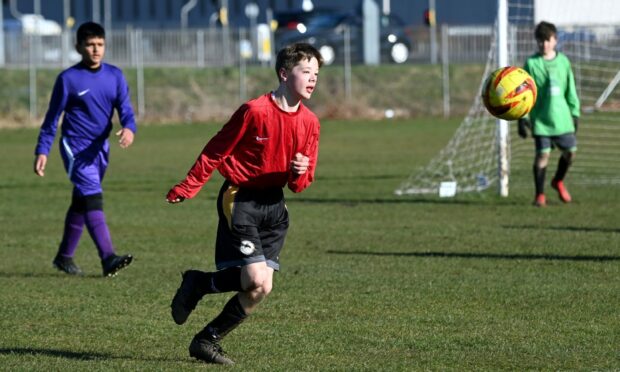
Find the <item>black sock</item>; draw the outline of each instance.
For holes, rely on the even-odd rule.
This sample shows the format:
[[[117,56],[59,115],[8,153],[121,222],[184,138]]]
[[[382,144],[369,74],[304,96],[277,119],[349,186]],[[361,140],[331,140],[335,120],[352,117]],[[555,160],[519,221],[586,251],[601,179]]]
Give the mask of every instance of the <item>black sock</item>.
[[[535,183],[536,195],[543,194],[544,192],[544,185],[546,173],[546,167],[542,168],[537,167],[539,166],[534,165],[533,168],[534,179]]]
[[[212,292],[208,293],[233,292],[238,292],[242,291],[241,282],[241,269],[238,267],[232,267],[221,270],[211,273],[211,281],[210,288]]]
[[[196,285],[197,286],[197,290],[201,295],[214,293],[231,292],[238,292],[242,291],[241,284],[241,269],[238,267],[232,267],[214,272],[200,272],[196,270],[199,276],[199,279]]]
[[[561,156],[559,160],[558,165],[554,179],[558,181],[559,181],[563,180],[571,164],[564,156]]]
[[[205,272],[197,270],[190,270],[198,276],[198,280],[194,284],[194,291],[202,297],[203,296],[208,293],[214,293],[210,290],[211,286],[211,272]]]
[[[212,340],[220,340],[245,320],[248,317],[239,300],[238,295],[234,295],[225,305],[221,313],[206,326],[199,334],[200,338],[206,338]]]

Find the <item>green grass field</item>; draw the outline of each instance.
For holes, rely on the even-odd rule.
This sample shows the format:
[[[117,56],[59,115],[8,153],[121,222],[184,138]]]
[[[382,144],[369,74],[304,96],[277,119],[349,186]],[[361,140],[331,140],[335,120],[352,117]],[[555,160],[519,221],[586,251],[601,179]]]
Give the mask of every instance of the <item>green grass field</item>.
[[[302,194],[287,193],[291,225],[273,292],[252,317],[223,341],[224,348],[237,363],[232,369],[247,371],[357,370],[620,370],[620,193],[617,188],[595,187],[571,188],[575,202],[564,206],[551,195],[548,209],[531,207],[532,189],[518,189],[507,198],[499,198],[491,191],[448,199],[433,197],[395,197],[392,191],[416,168],[422,166],[446,144],[458,122],[434,120],[375,122],[323,122],[317,182]],[[188,357],[187,347],[192,336],[219,311],[231,294],[207,296],[183,327],[173,324],[168,305],[179,283],[181,272],[188,268],[213,269],[213,246],[216,224],[215,198],[223,179],[216,175],[195,199],[173,206],[163,202],[168,188],[183,177],[204,144],[220,125],[143,126],[133,147],[125,151],[113,145],[110,170],[104,183],[107,218],[119,253],[133,252],[135,263],[115,278],[103,278],[93,243],[85,233],[75,258],[87,275],[81,278],[69,277],[51,268],[71,190],[55,145],[45,178],[39,179],[31,172],[36,130],[2,130],[0,136],[0,370],[195,370],[204,366]]]

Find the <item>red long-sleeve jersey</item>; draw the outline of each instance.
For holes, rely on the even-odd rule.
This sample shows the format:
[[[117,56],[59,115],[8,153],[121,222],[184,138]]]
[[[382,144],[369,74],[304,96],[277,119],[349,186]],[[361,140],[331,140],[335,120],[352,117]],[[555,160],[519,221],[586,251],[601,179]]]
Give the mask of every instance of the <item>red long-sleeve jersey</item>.
[[[168,195],[168,199],[173,199],[178,196],[189,198],[194,197],[209,179],[215,169],[232,184],[242,187],[253,188],[283,187],[287,185],[294,192],[300,192],[309,186],[314,178],[314,173],[317,162],[320,125],[318,118],[306,107],[301,102],[296,112],[286,112],[280,109],[272,98],[271,92],[242,105],[216,135],[208,142],[183,181],[176,185]],[[308,171],[301,175],[294,175],[291,170],[291,162],[297,152],[310,158]]]

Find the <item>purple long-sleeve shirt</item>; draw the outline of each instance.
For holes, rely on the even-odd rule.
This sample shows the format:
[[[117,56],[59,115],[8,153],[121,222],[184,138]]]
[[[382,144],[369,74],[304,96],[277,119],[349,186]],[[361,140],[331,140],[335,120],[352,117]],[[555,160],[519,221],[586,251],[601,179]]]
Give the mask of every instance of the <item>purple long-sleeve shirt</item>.
[[[63,122],[61,128],[62,136],[88,141],[104,141],[108,137],[112,127],[112,119],[115,108],[118,113],[121,126],[136,132],[136,124],[130,98],[128,85],[120,69],[110,64],[102,63],[100,69],[92,70],[80,63],[69,68],[60,73],[55,83],[47,112],[39,134],[35,154],[49,154],[56,132],[60,115],[64,112]]]

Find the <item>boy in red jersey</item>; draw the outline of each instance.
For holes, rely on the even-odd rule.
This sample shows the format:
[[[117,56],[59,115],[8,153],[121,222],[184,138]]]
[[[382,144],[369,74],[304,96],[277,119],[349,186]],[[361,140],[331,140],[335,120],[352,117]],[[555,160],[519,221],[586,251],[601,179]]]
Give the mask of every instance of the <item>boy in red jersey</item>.
[[[186,271],[171,304],[172,317],[177,324],[183,324],[203,296],[208,293],[237,292],[224,307],[221,313],[193,338],[189,347],[190,356],[208,363],[234,364],[222,351],[219,341],[242,322],[271,291],[274,271],[279,269],[279,255],[283,245],[289,222],[282,189],[286,185],[294,192],[300,192],[312,183],[317,162],[320,124],[317,118],[301,101],[310,98],[316,86],[319,70],[323,62],[320,53],[309,44],[299,43],[285,48],[278,52],[275,69],[280,83],[277,89],[242,105],[225,125],[206,145],[183,181],[172,188],[165,197],[169,203],[178,203],[197,194],[216,169],[226,179],[219,193],[217,204],[219,220],[216,241],[215,259],[217,272],[205,272],[194,270]]]

